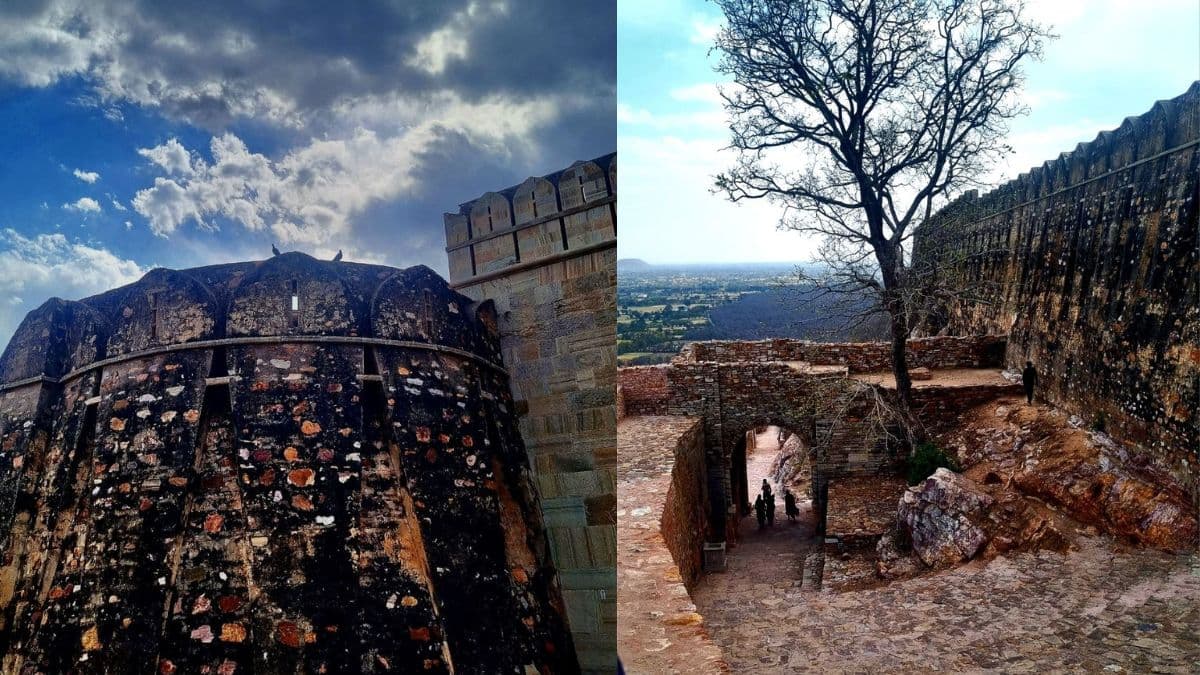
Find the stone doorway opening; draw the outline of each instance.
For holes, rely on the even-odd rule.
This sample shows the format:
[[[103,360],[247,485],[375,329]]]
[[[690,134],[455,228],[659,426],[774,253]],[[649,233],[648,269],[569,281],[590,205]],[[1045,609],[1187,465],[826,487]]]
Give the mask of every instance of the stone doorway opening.
[[[813,463],[810,445],[806,438],[786,426],[767,423],[747,429],[739,438],[730,455],[729,471],[731,504],[728,530],[733,535],[729,538],[733,546],[752,538],[759,532],[755,507],[755,499],[763,494],[764,481],[769,486],[775,502],[774,528],[791,527],[788,539],[795,539],[797,546],[810,544],[816,533],[817,522],[812,505],[812,477]],[[796,509],[795,518],[787,518],[788,493],[792,495]]]

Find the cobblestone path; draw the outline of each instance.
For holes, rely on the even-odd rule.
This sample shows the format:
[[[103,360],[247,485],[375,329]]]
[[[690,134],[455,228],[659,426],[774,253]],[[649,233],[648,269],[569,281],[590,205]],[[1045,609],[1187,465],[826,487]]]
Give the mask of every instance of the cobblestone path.
[[[743,541],[729,553],[727,572],[704,577],[692,594],[711,636],[735,673],[886,673],[901,672],[1106,673],[1200,673],[1200,558],[1125,547],[1106,537],[1080,537],[1080,549],[1065,555],[1051,552],[1021,553],[896,583],[872,590],[841,593],[818,591],[801,581],[802,560],[815,546],[807,525],[790,525],[778,517],[775,527],[757,533],[753,517],[742,522]],[[757,487],[768,471],[758,464],[771,458],[748,457],[749,480]]]

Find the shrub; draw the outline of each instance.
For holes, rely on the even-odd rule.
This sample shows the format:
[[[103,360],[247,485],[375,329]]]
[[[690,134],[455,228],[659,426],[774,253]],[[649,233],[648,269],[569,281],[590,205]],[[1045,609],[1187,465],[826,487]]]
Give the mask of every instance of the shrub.
[[[945,468],[958,472],[961,468],[955,459],[931,442],[925,442],[918,446],[906,460],[906,477],[908,485],[916,485],[930,476],[939,468]]]

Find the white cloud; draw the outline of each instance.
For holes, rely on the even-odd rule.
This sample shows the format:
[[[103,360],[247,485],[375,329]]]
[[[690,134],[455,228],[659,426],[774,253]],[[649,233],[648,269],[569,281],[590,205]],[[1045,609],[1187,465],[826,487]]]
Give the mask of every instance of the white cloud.
[[[72,174],[81,181],[91,184],[96,182],[100,176],[97,172],[93,172],[83,171],[79,169],[75,169]]]
[[[714,42],[717,35],[724,23],[723,17],[707,16],[697,16],[692,18],[691,27],[691,32],[689,39],[692,44],[711,46]]]
[[[626,224],[618,240],[619,257],[638,257],[656,263],[726,261],[800,261],[810,257],[816,243],[793,232],[781,232],[776,229],[782,212],[779,207],[764,200],[748,201],[736,204],[713,192],[713,175],[733,165],[736,156],[722,148],[728,143],[719,136],[689,140],[670,135],[642,136],[622,133],[619,140],[622,181],[619,219]]]
[[[128,210],[120,201],[115,198],[110,196],[111,203],[115,210],[120,211],[126,211]]]
[[[83,197],[71,203],[66,203],[61,206],[66,210],[87,213],[96,213],[101,211],[101,207],[95,199],[88,197]]]
[[[493,2],[485,6],[474,0],[464,9],[452,15],[445,25],[431,32],[423,39],[416,43],[413,53],[406,59],[406,64],[432,75],[439,75],[443,73],[450,62],[466,60],[469,53],[469,41],[464,39],[464,35],[470,34],[473,28],[507,12],[508,8],[506,2]]]
[[[436,145],[447,130],[463,135],[476,146],[503,153],[510,147],[537,147],[535,131],[559,116],[573,102],[548,99],[526,102],[498,99],[468,102],[446,93],[433,98],[441,114],[434,120],[423,116],[431,101],[371,98],[343,108],[346,121],[363,124],[345,138],[315,139],[275,160],[250,150],[241,139],[230,133],[211,138],[212,162],[191,154],[176,141],[138,151],[170,175],[156,177],[154,185],[138,191],[132,201],[133,209],[146,218],[153,233],[166,237],[188,222],[211,228],[219,218],[235,222],[254,232],[269,228],[281,243],[299,243],[316,246],[345,241],[354,217],[374,203],[418,190],[416,171],[421,167],[422,153]],[[389,128],[386,134],[375,131],[371,127]],[[186,171],[182,171],[184,157],[188,157]]]
[[[27,311],[34,308],[23,303],[22,297],[39,304],[51,296],[76,299],[135,281],[148,271],[132,260],[124,259],[108,250],[69,240],[62,234],[42,234],[26,237],[11,229],[0,230],[0,297],[11,298],[0,310],[0,344],[5,344]]]
[[[188,152],[176,138],[170,138],[166,143],[150,148],[139,149],[138,153],[163,169],[169,174],[176,173],[189,176],[192,172],[191,158]]]

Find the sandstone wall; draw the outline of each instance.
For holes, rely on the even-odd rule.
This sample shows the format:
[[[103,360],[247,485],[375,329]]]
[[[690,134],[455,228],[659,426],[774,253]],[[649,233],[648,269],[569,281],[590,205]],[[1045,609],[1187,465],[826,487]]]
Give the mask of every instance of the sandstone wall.
[[[737,537],[738,508],[748,502],[747,486],[736,465],[745,456],[738,452],[749,430],[773,424],[790,430],[813,448],[813,493],[821,503],[823,485],[837,477],[878,475],[895,471],[902,458],[883,430],[870,429],[863,422],[868,413],[869,400],[856,401],[843,410],[834,411],[829,406],[843,391],[845,370],[825,372],[795,366],[796,361],[825,366],[845,366],[852,371],[887,370],[890,347],[885,343],[823,344],[792,340],[744,342],[729,341],[690,343],[671,364],[621,368],[619,375],[624,408],[629,415],[665,415],[698,417],[703,420],[711,501],[725,506],[724,518],[713,516],[709,536],[716,539]],[[913,340],[910,346],[922,365],[938,368],[997,367],[1004,350],[1004,336],[967,336]],[[913,390],[918,416],[934,429],[951,425],[969,408],[999,395],[1020,393],[1018,385],[922,387]],[[741,359],[728,362],[694,360],[700,356]],[[782,355],[787,360],[769,360]]]
[[[770,361],[803,362],[820,366],[846,365],[851,373],[887,371],[891,369],[891,346],[886,342],[829,343],[789,339],[773,339],[754,341],[708,341],[687,343],[673,362],[724,362]],[[908,344],[909,366],[935,369],[999,367],[1003,361],[1005,338],[1002,334],[922,338],[910,340]]]
[[[1017,369],[1028,359],[1036,363],[1040,378],[1039,396],[1092,422],[1103,416],[1106,428],[1123,440],[1140,445],[1200,495],[1195,468],[1200,446],[1200,261],[1198,231],[1200,171],[1200,81],[1180,97],[1155,104],[1151,110],[981,197],[971,194],[948,206],[917,231],[915,264],[943,270],[950,282],[972,289],[987,302],[954,304],[925,330],[955,334],[1009,333],[1006,364]]]
[[[512,389],[520,415],[520,427],[540,491],[554,561],[562,584],[571,630],[583,669],[590,672],[610,672],[615,661],[616,407],[616,156],[610,154],[500,191],[487,193],[444,216],[451,282],[456,289],[469,297],[494,301],[504,360],[512,374]]]
[[[507,375],[495,360],[501,344],[490,304],[476,304],[422,267],[405,270],[316,260],[288,253],[263,262],[148,274],[144,281],[78,302],[52,301],[28,316],[0,363],[0,672],[428,672],[514,670],[577,671],[533,479],[519,434]],[[33,355],[42,369],[35,377],[23,357]]]
[[[668,363],[651,366],[639,366],[623,367],[619,369],[618,379],[622,401],[623,415],[664,415],[669,392],[668,373],[671,367]]]
[[[707,486],[707,471],[701,425],[695,425],[680,436],[674,450],[674,461],[671,471],[671,483],[664,502],[661,523],[661,534],[678,568],[682,581],[689,589],[700,577],[702,570],[702,551],[710,507]]]

